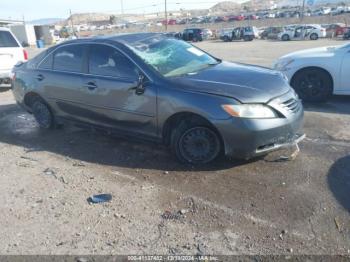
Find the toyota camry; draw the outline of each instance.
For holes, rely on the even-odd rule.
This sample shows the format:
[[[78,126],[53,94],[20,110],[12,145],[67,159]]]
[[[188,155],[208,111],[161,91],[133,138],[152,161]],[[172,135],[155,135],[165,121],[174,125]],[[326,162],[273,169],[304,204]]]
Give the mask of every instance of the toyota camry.
[[[211,162],[222,153],[235,158],[249,159],[286,146],[295,145],[302,137],[298,132],[302,124],[303,116],[303,109],[298,97],[283,74],[266,68],[222,61],[186,42],[154,33],[142,33],[73,40],[51,47],[31,60],[17,65],[13,71],[13,92],[18,104],[33,115],[41,128],[51,129],[68,121],[81,123],[109,130],[124,136],[146,139],[169,145],[179,160],[186,163],[201,164]]]

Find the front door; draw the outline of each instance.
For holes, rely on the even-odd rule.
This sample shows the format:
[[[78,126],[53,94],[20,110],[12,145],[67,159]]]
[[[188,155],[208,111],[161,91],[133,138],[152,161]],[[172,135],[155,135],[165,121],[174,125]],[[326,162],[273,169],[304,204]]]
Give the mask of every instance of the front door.
[[[341,90],[340,92],[344,94],[350,94],[350,78],[349,74],[350,70],[350,45],[347,45],[349,46],[345,48],[343,56],[342,61],[340,72],[341,80]]]
[[[139,76],[142,74],[136,65],[128,58],[114,47],[103,44],[89,44],[87,67],[87,74],[84,80],[82,92],[82,96],[89,116],[97,124],[113,128],[133,134],[139,133],[151,136],[156,136],[156,130],[157,126],[156,117],[156,110],[157,90],[146,77],[142,84],[144,88],[143,92],[137,92],[136,87],[138,86]]]

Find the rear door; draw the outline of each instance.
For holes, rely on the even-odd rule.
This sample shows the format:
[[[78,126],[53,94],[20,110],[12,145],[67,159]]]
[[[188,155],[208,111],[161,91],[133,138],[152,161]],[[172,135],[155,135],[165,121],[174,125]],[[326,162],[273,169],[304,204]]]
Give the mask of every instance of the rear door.
[[[19,43],[11,32],[6,30],[0,30],[0,70],[10,70],[17,62],[22,61],[24,60],[24,56],[23,49]]]
[[[138,84],[139,75],[142,74],[138,67],[126,56],[113,46],[102,44],[90,44],[88,56],[88,75],[84,78],[83,87],[81,91],[81,96],[87,106],[86,110],[90,118],[99,125],[110,127],[132,134],[141,133],[150,136],[155,136],[157,124],[156,121],[156,102],[157,94],[156,89],[146,78],[143,84],[145,89],[143,93],[138,93],[134,90]]]
[[[183,32],[183,34],[182,39],[186,41],[188,40],[188,29],[185,29]]]
[[[84,44],[68,44],[58,48],[44,59],[39,65],[34,77],[42,89],[42,94],[54,109],[57,115],[67,118],[86,121],[88,118],[83,117],[82,111],[84,111],[85,106],[81,94],[83,88],[84,68],[84,62],[86,59],[87,46]]]
[[[192,41],[194,36],[194,30],[193,29],[189,29],[187,30],[186,39],[184,40],[188,41]]]

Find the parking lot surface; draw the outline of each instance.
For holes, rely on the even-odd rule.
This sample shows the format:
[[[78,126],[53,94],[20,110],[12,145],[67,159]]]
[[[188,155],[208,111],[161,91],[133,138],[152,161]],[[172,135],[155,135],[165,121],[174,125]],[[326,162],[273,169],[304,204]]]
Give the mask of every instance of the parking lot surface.
[[[15,104],[11,91],[0,93],[0,195],[1,221],[0,254],[226,254],[350,254],[350,97],[336,97],[326,104],[306,105],[304,131],[308,137],[300,144],[301,152],[294,161],[277,161],[279,157],[290,152],[276,152],[266,157],[245,162],[221,158],[216,163],[199,168],[180,165],[168,149],[158,145],[129,141],[92,130],[85,130],[72,126],[65,126],[61,129],[49,131],[40,131],[32,117]],[[201,48],[222,59],[268,66],[278,57],[289,52],[306,48],[345,43],[331,40],[278,42],[261,40],[250,42],[229,42],[209,41],[196,44]],[[100,193],[110,193],[113,197],[112,202],[101,204],[88,204],[87,197]],[[39,50],[29,50],[32,57]]]

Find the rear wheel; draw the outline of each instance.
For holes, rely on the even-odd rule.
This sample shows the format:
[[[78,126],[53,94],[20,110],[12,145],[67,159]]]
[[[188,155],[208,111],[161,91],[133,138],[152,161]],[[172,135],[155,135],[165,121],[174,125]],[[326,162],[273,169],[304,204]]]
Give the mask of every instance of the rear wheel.
[[[312,33],[310,36],[310,39],[313,40],[318,40],[318,35],[316,33]]]
[[[36,98],[33,102],[31,106],[32,112],[37,122],[42,129],[50,129],[54,127],[55,125],[54,116],[51,111],[47,104],[41,99],[40,98]]]
[[[283,40],[281,41],[289,41],[290,39],[289,35],[285,34],[284,34],[281,39]]]
[[[331,76],[325,71],[321,69],[315,68],[309,68],[298,72],[293,78],[291,84],[299,96],[303,101],[310,102],[324,102],[329,99],[333,92],[333,82]]]
[[[184,163],[188,163],[197,165],[209,163],[210,162],[217,158],[221,151],[221,143],[218,134],[210,127],[203,125],[191,123],[184,121],[178,126],[178,128],[172,132],[171,142],[172,148],[176,155],[179,160]]]

